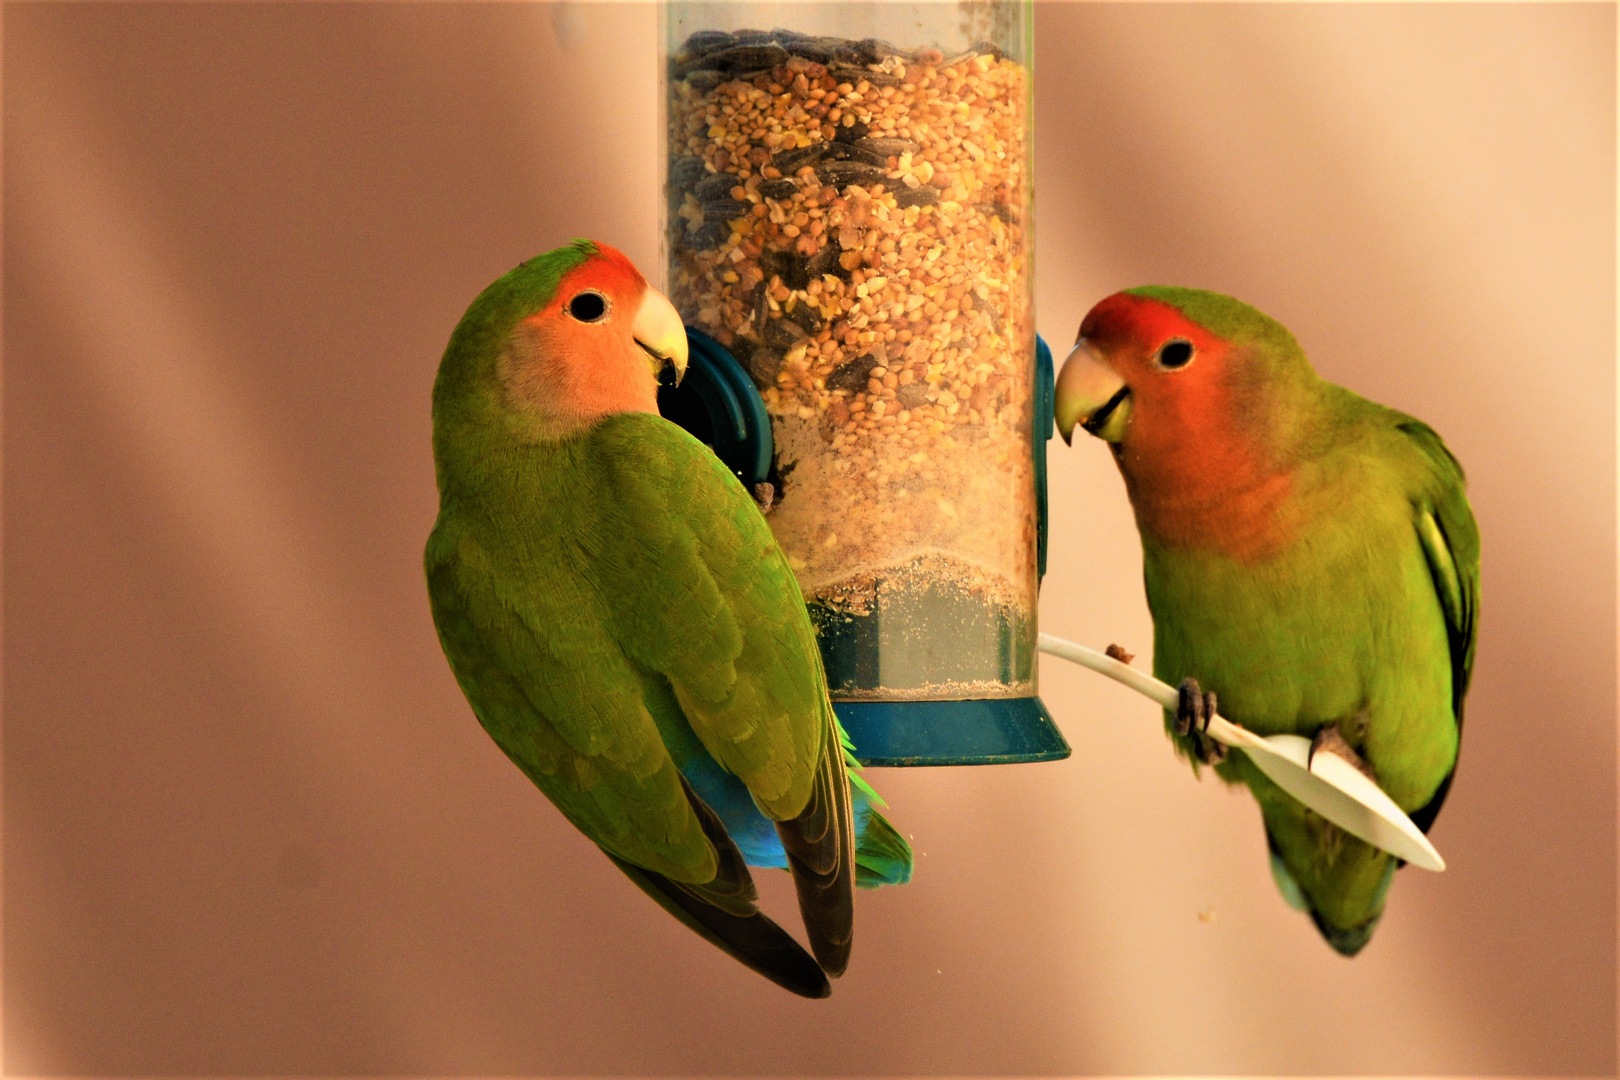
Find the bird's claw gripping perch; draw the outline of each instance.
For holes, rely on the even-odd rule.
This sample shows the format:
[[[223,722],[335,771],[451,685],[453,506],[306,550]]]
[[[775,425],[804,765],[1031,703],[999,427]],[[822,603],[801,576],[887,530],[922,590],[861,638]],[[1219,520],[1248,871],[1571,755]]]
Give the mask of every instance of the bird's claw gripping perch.
[[[1197,679],[1189,677],[1180,684],[1175,723],[1175,734],[1187,737],[1198,760],[1207,766],[1225,760],[1227,748],[1208,734],[1211,719],[1217,715],[1217,699],[1214,692],[1202,692]]]
[[[1421,831],[1375,782],[1356,772],[1329,768],[1330,762],[1317,762],[1314,769],[1309,758],[1310,741],[1292,733],[1261,737],[1207,710],[1203,722],[1211,739],[1242,749],[1253,764],[1288,794],[1341,829],[1412,864],[1434,871],[1444,870],[1446,864]],[[1087,667],[1139,692],[1163,708],[1180,713],[1181,691],[1135,670],[1122,661],[1043,632],[1038,638],[1040,650]],[[1190,716],[1186,731],[1194,730]]]
[[[1337,724],[1330,724],[1320,729],[1312,740],[1307,760],[1308,765],[1313,761],[1318,753],[1326,752],[1334,754],[1346,761],[1369,780],[1376,784],[1377,778],[1368,764],[1350,745],[1343,737]]]

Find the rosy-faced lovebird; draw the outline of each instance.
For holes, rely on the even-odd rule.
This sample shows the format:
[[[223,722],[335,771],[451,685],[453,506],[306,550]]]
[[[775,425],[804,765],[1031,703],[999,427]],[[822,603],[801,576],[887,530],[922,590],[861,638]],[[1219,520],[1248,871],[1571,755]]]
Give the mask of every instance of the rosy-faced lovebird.
[[[796,994],[822,998],[848,963],[855,886],[904,882],[911,872],[911,850],[874,808],[875,794],[856,776],[828,697],[814,632],[795,579],[752,497],[707,446],[657,414],[657,380],[668,366],[678,379],[688,361],[685,331],[674,308],[619,251],[580,240],[525,262],[493,283],[473,303],[450,338],[433,390],[433,450],[442,505],[424,555],[431,608],[444,653],[477,718],[498,746],[619,869],[673,916],[733,957]],[[791,869],[811,952],[760,911],[747,862]]]
[[[1154,620],[1154,674],[1181,689],[1181,706],[1166,718],[1179,752],[1212,764],[1223,750],[1203,732],[1218,703],[1220,715],[1263,736],[1287,732],[1312,739],[1312,753],[1336,752],[1364,770],[1427,832],[1448,793],[1455,767],[1478,622],[1479,540],[1459,464],[1428,425],[1320,379],[1290,332],[1257,310],[1224,295],[1182,288],[1143,287],[1112,295],[1089,311],[1056,385],[1055,419],[1066,441],[1077,424],[1109,443],[1133,508],[1142,543],[1147,600]],[[1352,956],[1366,944],[1380,918],[1398,859],[1343,832],[1285,794],[1238,752],[1215,766],[1224,781],[1246,783],[1260,803],[1276,884],[1292,906],[1306,911],[1334,950]]]

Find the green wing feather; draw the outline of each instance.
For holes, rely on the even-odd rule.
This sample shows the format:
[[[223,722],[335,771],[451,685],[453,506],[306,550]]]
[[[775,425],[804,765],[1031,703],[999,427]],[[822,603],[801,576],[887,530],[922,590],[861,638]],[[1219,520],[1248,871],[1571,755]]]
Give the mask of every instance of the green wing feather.
[[[1445,617],[1451,658],[1453,714],[1460,735],[1464,714],[1464,701],[1471,679],[1477,631],[1480,590],[1480,541],[1478,529],[1465,495],[1465,476],[1461,466],[1431,427],[1405,416],[1395,426],[1416,444],[1429,468],[1429,479],[1416,506],[1416,529]],[[1455,769],[1455,764],[1428,802],[1410,815],[1421,829],[1428,830],[1445,800]]]
[[[671,694],[712,757],[745,782],[761,809],[780,824],[816,957],[835,975],[848,960],[854,866],[849,788],[838,729],[826,695],[817,646],[797,585],[756,506],[710,451],[682,430],[652,415],[622,413],[570,440],[486,452],[474,490],[458,490],[452,470],[441,470],[442,514],[426,551],[430,596],[445,651],[478,718],[500,746],[574,824],[615,858],[697,890],[705,900],[743,916],[753,911],[753,892],[725,875],[649,709]]]
[[[598,584],[609,604],[614,636],[632,660],[667,677],[689,722],[712,756],[745,782],[766,814],[777,821],[793,817],[805,808],[829,731],[831,715],[819,667],[819,653],[798,586],[756,506],[713,454],[682,430],[653,416],[627,414],[604,421],[592,434],[596,460],[613,494],[604,509],[599,551],[590,551]]]
[[[714,455],[683,430],[658,418],[627,413],[604,421],[591,433],[600,465],[617,497],[605,503],[603,528],[591,540],[636,532],[634,544],[607,545],[595,558],[597,580],[608,602],[615,637],[633,661],[666,676],[688,721],[712,757],[744,782],[763,812],[778,823],[813,950],[828,973],[839,974],[847,965],[853,918],[853,817],[845,753],[825,687],[818,646],[795,578],[753,502]]]
[[[499,529],[478,528],[489,519],[465,506],[447,506],[427,546],[427,572],[431,604],[445,654],[478,719],[501,749],[555,803],[569,821],[610,854],[679,882],[702,884],[716,877],[715,855],[683,790],[680,775],[667,753],[643,699],[643,676],[603,630],[602,602],[568,573],[526,574],[512,569],[530,562],[499,542]],[[548,539],[561,540],[564,532],[548,530]]]

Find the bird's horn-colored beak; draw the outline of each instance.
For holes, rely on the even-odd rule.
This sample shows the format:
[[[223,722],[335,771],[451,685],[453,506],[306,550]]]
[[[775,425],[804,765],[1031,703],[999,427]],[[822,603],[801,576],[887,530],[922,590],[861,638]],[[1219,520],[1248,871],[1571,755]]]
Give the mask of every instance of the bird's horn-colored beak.
[[[685,329],[677,310],[663,294],[649,286],[645,292],[632,324],[632,333],[636,343],[657,362],[659,370],[666,364],[674,368],[677,386],[684,375],[688,361],[688,347]]]
[[[1066,443],[1072,443],[1072,432],[1077,423],[1093,435],[1110,442],[1118,442],[1122,436],[1130,413],[1130,392],[1122,376],[1083,338],[1069,354],[1056,381],[1054,405],[1055,423]]]

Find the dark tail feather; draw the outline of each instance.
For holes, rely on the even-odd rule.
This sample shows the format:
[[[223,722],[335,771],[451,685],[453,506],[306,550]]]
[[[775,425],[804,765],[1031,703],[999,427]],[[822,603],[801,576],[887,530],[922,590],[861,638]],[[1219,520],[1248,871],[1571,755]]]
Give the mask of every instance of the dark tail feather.
[[[717,816],[683,779],[683,786],[704,831],[717,853],[717,874],[713,880],[700,886],[677,882],[608,854],[609,858],[643,891],[683,924],[738,961],[791,992],[814,999],[830,996],[831,987],[820,965],[790,935],[756,908],[757,891],[741,854]]]
[[[742,918],[757,915],[758,894],[746,861],[718,815],[696,792],[683,776],[681,780],[683,791],[699,821],[700,827],[716,852],[716,876],[700,886],[669,881],[671,885],[685,891],[695,899]]]
[[[829,976],[837,977],[847,969],[853,933],[854,848],[853,815],[849,785],[835,731],[829,730],[811,797],[803,812],[791,820],[776,823],[787,856],[812,952]]]
[[[1309,913],[1316,927],[1326,942],[1339,954],[1346,957],[1353,957],[1359,953],[1369,941],[1381,918],[1381,912],[1360,926],[1348,929],[1336,927],[1328,923],[1313,907]]]
[[[697,899],[682,886],[663,876],[610,855],[608,856],[632,881],[674,917],[727,954],[783,988],[806,998],[828,998],[832,986],[817,962],[793,938],[761,912],[743,918]]]
[[[1353,958],[1368,944],[1383,915],[1383,898],[1387,893],[1396,870],[1405,863],[1391,856],[1375,892],[1376,911],[1358,925],[1350,927],[1337,926],[1326,920],[1286,863],[1281,848],[1269,826],[1265,829],[1274,880],[1289,906],[1307,913],[1325,941],[1340,955]],[[1364,842],[1347,837],[1348,842],[1365,846]]]

